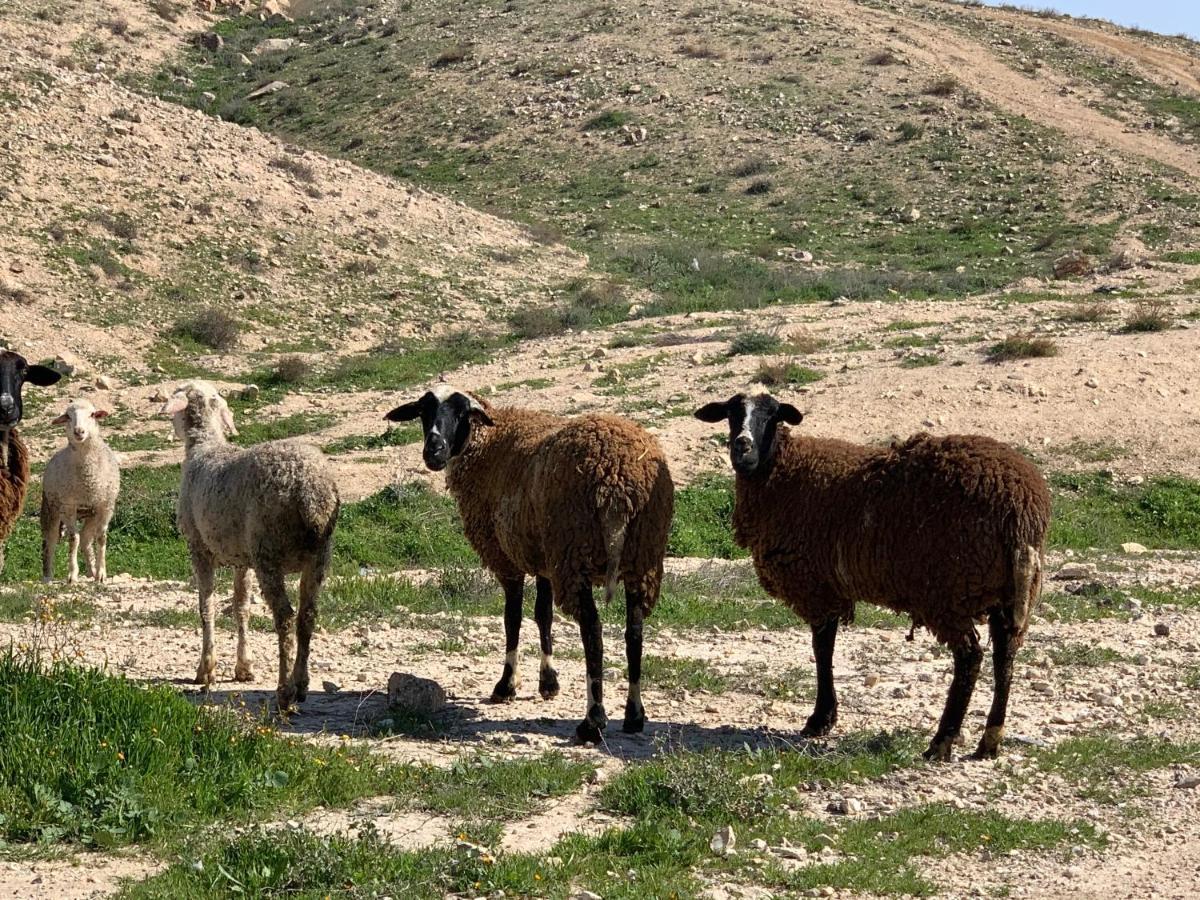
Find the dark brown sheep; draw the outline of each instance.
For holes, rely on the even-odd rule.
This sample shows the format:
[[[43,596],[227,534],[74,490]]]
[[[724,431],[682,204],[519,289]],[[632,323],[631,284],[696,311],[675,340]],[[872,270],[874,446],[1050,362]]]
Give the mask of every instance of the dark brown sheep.
[[[800,437],[785,426],[800,424],[801,412],[766,395],[738,395],[725,402],[706,404],[694,414],[704,422],[730,421],[731,462],[737,474],[733,521],[736,541],[751,552],[762,587],[811,624],[818,679],[817,707],[804,728],[805,735],[825,735],[837,721],[837,702],[832,679],[832,657],[839,621],[852,621],[856,601],[870,602],[910,616],[954,651],[954,674],[943,716],[925,757],[947,761],[960,730],[983,658],[975,623],[988,620],[993,646],[995,689],[986,728],[975,755],[980,758],[996,757],[1003,732],[1015,653],[1024,640],[1030,614],[1040,590],[1045,538],[1050,518],[1050,495],[1045,481],[1034,465],[1010,447],[984,436],[920,434],[885,448],[870,448],[836,440]]]
[[[466,535],[484,563],[499,579],[505,594],[506,661],[491,699],[498,702],[514,699],[517,688],[517,653],[525,575],[536,578],[535,619],[539,627],[542,655],[539,691],[544,698],[554,697],[560,688],[552,662],[552,602],[579,622],[585,653],[587,677],[587,714],[575,731],[580,741],[598,742],[607,723],[604,706],[602,630],[592,588],[604,584],[608,600],[623,581],[626,595],[626,648],[630,679],[623,730],[640,733],[646,720],[640,694],[643,620],[658,600],[673,505],[673,484],[658,442],[640,426],[619,417],[600,415],[565,418],[525,409],[499,408],[442,384],[437,390],[387,413],[390,421],[422,420],[425,436],[424,459],[430,470],[448,469],[447,484],[460,509]]]
[[[30,474],[28,450],[15,427],[23,417],[22,387],[26,383],[41,386],[51,386],[61,378],[60,373],[40,365],[31,365],[19,354],[3,349],[0,353],[0,573],[4,565],[6,542],[23,510]]]

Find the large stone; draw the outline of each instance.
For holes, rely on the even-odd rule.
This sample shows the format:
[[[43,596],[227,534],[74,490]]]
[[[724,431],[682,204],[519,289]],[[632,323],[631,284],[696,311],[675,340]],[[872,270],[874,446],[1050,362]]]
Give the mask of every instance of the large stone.
[[[286,82],[276,80],[268,83],[260,87],[246,95],[246,99],[255,99],[275,93],[285,89],[289,86]]]
[[[294,38],[270,38],[262,41],[253,48],[250,55],[254,56],[285,51],[293,47],[296,42]]]
[[[435,681],[406,673],[396,672],[390,676],[388,683],[388,707],[431,716],[443,709],[447,703],[444,689]]]

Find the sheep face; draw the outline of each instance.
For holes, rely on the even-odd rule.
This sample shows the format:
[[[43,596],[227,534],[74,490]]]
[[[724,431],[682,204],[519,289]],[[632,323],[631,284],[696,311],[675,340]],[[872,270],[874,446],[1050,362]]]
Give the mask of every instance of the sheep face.
[[[385,419],[394,422],[410,421],[420,417],[425,437],[423,455],[426,466],[433,471],[441,471],[465,448],[470,437],[472,425],[476,423],[488,425],[494,424],[484,409],[469,395],[440,384],[437,389],[428,392],[417,400],[397,407],[386,414]]]
[[[764,393],[755,395],[737,394],[726,401],[709,403],[695,411],[694,416],[699,420],[712,423],[728,420],[730,432],[729,441],[731,464],[739,475],[752,475],[770,458],[779,423],[798,426],[804,415],[791,404],[781,403],[769,395]]]
[[[30,365],[21,355],[11,351],[0,351],[0,431],[10,430],[20,422],[23,414],[22,395],[22,388],[25,383],[41,386],[51,386],[61,379],[61,375],[52,369],[39,365]]]
[[[172,423],[177,436],[186,442],[189,435],[203,434],[220,435],[226,434],[237,435],[231,412],[226,402],[213,385],[202,381],[198,381],[179,386],[160,412],[172,416]]]
[[[110,414],[105,410],[96,409],[91,403],[85,400],[75,400],[69,404],[65,412],[53,420],[52,424],[65,425],[69,444],[77,448],[90,440],[95,440],[99,435],[99,422]]]

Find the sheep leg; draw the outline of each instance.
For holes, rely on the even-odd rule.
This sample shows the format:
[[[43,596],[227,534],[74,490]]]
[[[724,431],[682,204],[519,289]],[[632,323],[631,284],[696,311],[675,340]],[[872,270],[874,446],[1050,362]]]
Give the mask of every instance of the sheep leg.
[[[78,581],[79,575],[78,559],[80,540],[80,534],[74,511],[71,511],[69,515],[65,517],[68,524],[69,536],[69,544],[68,583],[74,584]]]
[[[279,649],[279,661],[277,691],[277,702],[280,713],[285,713],[292,707],[296,698],[296,686],[292,680],[296,641],[295,626],[296,613],[288,597],[282,572],[256,567],[256,572],[264,598],[272,610]]]
[[[994,684],[992,703],[983,736],[972,758],[977,759],[993,759],[997,757],[999,746],[1003,736],[1015,656],[1021,642],[1018,635],[1014,634],[1010,616],[995,608],[989,615],[989,626],[993,648]]]
[[[98,582],[104,580],[97,577],[98,567],[99,562],[97,552],[96,543],[98,536],[98,522],[94,517],[84,521],[80,537],[81,549],[86,574]]]
[[[523,577],[501,579],[501,583],[505,597],[504,621],[505,631],[505,659],[501,677],[494,688],[491,697],[492,703],[504,703],[515,699],[519,682],[518,674],[519,638],[522,621],[524,582]]]
[[[53,579],[53,572],[57,546],[60,539],[60,519],[55,515],[43,514],[41,525],[42,529],[42,581],[49,584]]]
[[[104,583],[107,579],[107,533],[111,517],[102,520],[98,518],[95,522],[93,545],[93,550],[95,561],[92,574],[97,583]]]
[[[554,699],[560,692],[558,675],[552,663],[553,653],[552,627],[553,623],[553,594],[551,585],[548,579],[538,576],[536,582],[535,618],[538,627],[541,656],[539,676],[539,695],[546,700]]]
[[[214,645],[214,630],[215,608],[212,598],[214,583],[214,569],[211,560],[193,553],[192,562],[199,598],[199,607],[202,629],[202,651],[195,681],[201,685],[203,690],[208,690],[215,680],[216,659]]]
[[[578,590],[578,616],[585,657],[587,700],[587,713],[585,719],[576,728],[576,739],[581,743],[600,743],[603,731],[607,725],[607,717],[603,702],[603,642],[602,627],[589,580],[582,579]]]
[[[244,567],[235,568],[233,584],[233,605],[237,628],[237,651],[235,669],[235,680],[239,682],[248,682],[253,680],[252,662],[248,644],[248,626],[250,615],[249,596],[247,586],[248,570]]]
[[[977,636],[973,629],[966,637],[953,646],[954,662],[954,674],[943,713],[936,733],[929,747],[924,754],[924,758],[939,761],[950,761],[953,744],[960,734],[962,723],[968,707],[980,669],[983,653]]]
[[[811,624],[813,653],[815,658],[817,679],[817,696],[814,710],[800,734],[806,737],[818,737],[826,735],[837,722],[838,703],[833,678],[833,657],[839,622],[837,617],[818,624]]]
[[[623,731],[630,733],[641,733],[645,728],[645,712],[641,700],[641,678],[643,639],[644,605],[641,590],[631,589],[627,582],[626,587],[626,597],[627,607],[625,639],[628,671],[628,690],[623,727]]]
[[[299,612],[297,622],[297,649],[293,677],[297,702],[307,700],[309,682],[308,664],[311,639],[315,626],[318,610],[318,596],[325,577],[330,555],[330,545],[326,545],[325,552],[311,561],[301,574],[299,589]]]

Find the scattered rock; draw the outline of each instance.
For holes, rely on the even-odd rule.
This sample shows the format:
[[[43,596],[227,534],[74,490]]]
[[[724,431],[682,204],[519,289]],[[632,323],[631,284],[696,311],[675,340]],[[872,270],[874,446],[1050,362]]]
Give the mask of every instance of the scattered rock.
[[[581,890],[570,895],[570,900],[603,900],[600,895],[588,890]]]
[[[876,686],[880,680],[880,675],[873,673],[868,673],[864,679],[864,686],[868,688]]]
[[[1096,568],[1095,564],[1087,563],[1065,563],[1052,577],[1056,580],[1078,580],[1094,576],[1096,572]]]
[[[262,41],[253,48],[251,52],[251,56],[258,56],[269,53],[281,52],[289,49],[296,44],[295,38],[270,38]]]
[[[736,835],[732,826],[724,826],[715,832],[710,842],[710,849],[716,854],[722,856],[727,856],[734,852],[736,841]]]
[[[445,690],[435,681],[406,673],[395,672],[388,679],[388,706],[428,715],[436,714],[446,706]]]
[[[199,34],[195,37],[195,43],[201,48],[211,52],[216,52],[220,50],[224,47],[224,41],[222,36],[212,31],[207,31]]]
[[[276,93],[289,87],[288,83],[276,80],[268,83],[258,88],[246,95],[246,99],[255,99],[272,94]]]
[[[338,683],[328,680],[323,680],[322,684],[323,690],[327,693],[336,693],[340,691],[341,687]]]
[[[1154,629],[1154,633],[1156,636],[1165,637],[1169,636],[1171,631],[1170,626],[1167,622],[1163,621],[1155,622]]]
[[[96,378],[95,385],[98,389],[108,391],[114,389],[114,383],[109,377],[102,375]]]
[[[169,398],[167,396],[162,390],[156,390],[148,399],[149,402],[154,403],[166,403]]]
[[[1148,552],[1148,548],[1139,543],[1133,542],[1122,543],[1120,548],[1123,553],[1130,554],[1143,554]]]
[[[827,811],[840,815],[857,815],[862,813],[865,809],[865,805],[863,801],[855,798],[838,798],[831,801],[827,806]]]
[[[1056,278],[1060,279],[1083,276],[1092,273],[1094,266],[1092,259],[1086,254],[1077,250],[1073,250],[1055,259],[1053,266],[1053,273]]]

